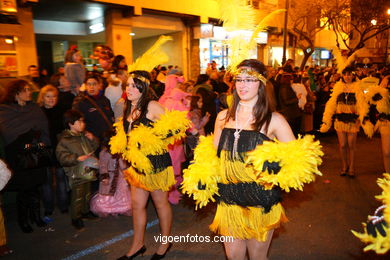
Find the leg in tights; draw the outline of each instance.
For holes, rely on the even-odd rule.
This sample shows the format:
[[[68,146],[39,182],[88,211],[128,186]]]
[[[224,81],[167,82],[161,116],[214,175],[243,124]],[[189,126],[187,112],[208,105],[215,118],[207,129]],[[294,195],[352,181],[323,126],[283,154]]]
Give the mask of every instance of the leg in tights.
[[[139,188],[131,186],[131,196],[133,216],[133,223],[134,235],[132,243],[130,248],[126,256],[131,256],[141,248],[144,244],[144,238],[147,218],[146,211],[146,207],[148,200],[149,192]]]
[[[381,134],[382,151],[383,155],[384,164],[385,170],[387,173],[390,173],[390,135],[388,134]]]
[[[244,260],[246,255],[246,240],[234,239],[233,242],[224,242],[224,244],[226,255],[228,260]]]
[[[158,214],[160,225],[161,232],[162,236],[169,236],[171,231],[172,219],[172,212],[170,204],[168,200],[168,192],[164,192],[159,190],[151,192],[151,195]],[[169,245],[168,243],[164,244],[161,244],[156,253],[162,255],[165,253]]]
[[[337,131],[338,140],[339,144],[339,149],[342,161],[342,172],[346,172],[348,168],[349,163],[348,160],[348,146],[347,133],[345,132],[341,132]]]
[[[272,231],[269,231],[267,236],[267,240],[263,242],[260,242],[254,239],[251,239],[247,241],[248,251],[249,255],[249,259],[258,260],[265,260],[269,258],[267,258],[268,250],[272,239],[273,231],[275,230],[270,230]]]
[[[348,133],[348,142],[349,160],[349,173],[350,175],[354,175],[354,158],[356,146],[357,133]]]

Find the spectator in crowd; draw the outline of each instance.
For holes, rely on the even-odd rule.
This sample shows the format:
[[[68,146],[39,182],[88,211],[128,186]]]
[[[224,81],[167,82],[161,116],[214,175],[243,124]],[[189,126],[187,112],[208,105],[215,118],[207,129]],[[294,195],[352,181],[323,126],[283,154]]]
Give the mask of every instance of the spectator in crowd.
[[[80,112],[73,110],[69,110],[64,115],[64,124],[66,128],[63,132],[56,148],[56,153],[58,161],[63,167],[68,177],[71,190],[71,202],[70,206],[71,220],[71,224],[78,230],[82,229],[84,225],[82,218],[95,218],[96,216],[91,212],[89,207],[91,195],[91,182],[96,180],[96,171],[93,169],[98,169],[98,160],[93,155],[99,144],[98,139],[91,133],[85,130],[86,125],[83,116]]]
[[[44,221],[50,221],[50,217],[54,211],[55,203],[53,180],[53,175],[55,176],[56,190],[58,207],[62,213],[67,213],[69,201],[68,198],[68,188],[67,179],[64,171],[56,159],[54,148],[53,151],[53,166],[47,168],[46,182],[42,186],[42,198],[44,206]],[[59,91],[54,86],[48,85],[41,89],[38,99],[38,104],[45,114],[48,120],[50,140],[51,140],[52,147],[56,147],[59,138],[57,138],[64,129],[63,120],[63,116],[64,112],[62,107],[58,106],[58,95]]]
[[[102,84],[101,78],[97,75],[89,75],[85,81],[86,89],[86,94],[82,96],[77,97],[74,102],[73,107],[76,111],[77,110],[82,113],[85,120],[86,130],[92,133],[92,134],[100,139],[103,133],[111,128],[114,121],[114,114],[111,108],[110,101],[103,95]]]
[[[302,109],[299,108],[298,103],[299,105],[299,100],[296,95],[291,85],[292,79],[292,74],[283,74],[281,81],[279,93],[280,113],[285,117],[287,121],[290,125],[296,137],[300,131],[302,115],[303,113]]]
[[[161,68],[161,69],[157,76],[157,81],[161,82],[161,83],[165,84],[166,76],[168,72],[167,68],[164,66],[162,67]]]
[[[47,119],[45,115],[38,105],[32,102],[32,87],[26,80],[13,80],[8,83],[6,87],[6,93],[0,105],[0,133],[5,143],[5,160],[14,174],[7,186],[7,191],[17,191],[17,201],[18,223],[22,231],[30,234],[33,230],[29,222],[31,220],[41,227],[46,225],[42,219],[40,213],[40,198],[38,190],[40,186],[44,183],[46,174],[46,168],[49,164],[47,157],[39,157],[43,160],[37,161],[28,160],[27,155],[36,156],[35,150],[46,151],[51,144],[50,139]]]
[[[4,222],[4,218],[3,211],[0,207],[0,257],[13,253],[13,249],[12,251],[7,245],[6,232]],[[6,164],[0,159],[0,191],[3,190],[3,189],[10,179],[11,177],[11,172],[8,168]]]
[[[84,68],[83,62],[83,58],[80,52],[77,48],[76,46],[71,46],[69,50],[66,52],[65,57],[65,76],[70,83],[71,85],[71,92],[75,95],[79,94],[79,90],[85,79],[86,73],[85,66]]]
[[[127,71],[127,65],[125,57],[122,55],[116,55],[113,60],[111,67],[111,70],[115,73],[119,70],[123,70]]]

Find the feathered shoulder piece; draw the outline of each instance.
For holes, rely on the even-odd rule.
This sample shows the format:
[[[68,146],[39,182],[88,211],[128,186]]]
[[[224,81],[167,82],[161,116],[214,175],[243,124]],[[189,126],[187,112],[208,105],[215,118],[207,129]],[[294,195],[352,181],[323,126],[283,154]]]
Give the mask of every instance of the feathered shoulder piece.
[[[321,155],[322,157],[323,155],[319,141],[315,141],[313,135],[307,135],[302,138],[301,136],[296,140],[285,143],[277,141],[267,141],[260,145],[253,151],[249,153],[246,163],[253,165],[260,182],[267,188],[271,188],[275,185],[288,192],[292,189],[301,190],[305,183],[309,183],[315,180],[315,175],[323,176],[317,167],[322,163]]]
[[[201,136],[198,144],[194,151],[194,161],[192,161],[188,169],[183,171],[183,177],[182,188],[183,192],[193,196],[193,197],[196,202],[196,209],[207,205],[209,201],[215,202],[213,195],[218,195],[218,188],[217,184],[219,180],[219,159],[217,156],[217,152],[213,143],[213,135],[206,136]]]
[[[123,118],[120,118],[118,122],[114,123],[114,127],[115,129],[116,135],[112,137],[111,138],[109,142],[110,148],[112,154],[122,154],[125,152],[127,144],[127,138],[126,134],[124,130],[123,122]]]
[[[186,130],[191,127],[191,121],[187,117],[187,112],[183,111],[171,110],[173,111],[168,111],[160,117],[160,119],[153,124],[153,131],[155,135],[160,137],[164,142],[166,144],[173,144],[176,140],[180,140],[186,136]]]
[[[368,216],[368,220],[367,223],[363,223],[364,233],[358,233],[352,230],[352,233],[357,237],[363,242],[368,245],[364,248],[364,251],[374,250],[378,254],[385,254],[390,248],[390,182],[390,174],[384,173],[384,179],[378,178],[377,183],[383,190],[381,195],[376,196],[377,199],[381,201],[384,204],[376,210],[373,216]]]
[[[114,125],[116,128],[116,135],[110,139],[111,152],[114,154],[119,153],[126,160],[135,168],[140,172],[145,173],[151,172],[154,169],[147,155],[159,155],[165,153],[168,145],[184,137],[185,135],[185,131],[191,126],[191,121],[186,116],[186,112],[177,111],[167,112],[161,116],[160,119],[153,123],[151,128],[142,124],[134,127],[127,136],[123,127],[123,121],[121,120]]]
[[[382,87],[377,85],[378,86],[371,86],[366,94],[366,98],[370,104],[375,105],[379,113],[383,113],[388,114],[390,113],[390,107],[389,96],[390,94],[387,88]]]
[[[342,81],[338,81],[334,86],[329,100],[328,100],[326,104],[325,109],[322,120],[323,124],[321,125],[320,132],[328,132],[332,125],[333,116],[336,110],[337,102],[337,97],[343,92],[344,88],[344,84]]]

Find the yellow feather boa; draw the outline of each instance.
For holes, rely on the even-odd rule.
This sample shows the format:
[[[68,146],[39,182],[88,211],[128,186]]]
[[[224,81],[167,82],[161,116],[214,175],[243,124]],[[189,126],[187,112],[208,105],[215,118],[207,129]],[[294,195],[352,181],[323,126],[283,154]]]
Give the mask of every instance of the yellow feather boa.
[[[187,111],[179,111],[173,110],[162,115],[161,115],[160,119],[153,124],[153,134],[159,137],[164,141],[165,145],[172,144],[186,136],[186,129],[190,128],[192,124],[190,120],[187,117]]]
[[[260,145],[253,151],[248,153],[248,157],[245,163],[252,164],[260,181],[268,188],[272,188],[272,186],[276,185],[287,192],[291,189],[302,190],[302,188],[305,183],[309,183],[315,180],[315,174],[322,176],[321,172],[317,168],[322,162],[321,156],[323,155],[319,141],[314,141],[314,137],[310,135],[307,135],[302,138],[300,136],[299,139],[285,143],[275,140],[275,142],[267,141]],[[266,161],[271,162],[278,162],[281,169],[278,174],[273,174],[266,171],[263,172],[263,166]]]
[[[160,155],[167,152],[167,146],[175,141],[180,139],[185,136],[185,131],[190,127],[191,122],[187,117],[186,112],[176,111],[167,111],[165,114],[161,115],[160,119],[152,124],[152,127],[148,127],[142,124],[135,127],[127,136],[123,127],[123,118],[114,124],[116,131],[116,135],[112,137],[109,143],[111,148],[111,153],[116,154],[121,154],[124,159],[131,163],[132,167],[136,168],[138,172],[147,174],[153,172],[153,167],[150,161],[147,157],[149,155]]]
[[[188,168],[183,171],[183,177],[182,188],[183,192],[193,196],[193,197],[196,202],[196,209],[201,208],[207,205],[209,201],[215,202],[214,195],[219,195],[217,183],[219,182],[219,159],[217,156],[217,152],[213,143],[213,135],[208,136],[201,136],[198,144],[194,151],[194,160]],[[200,189],[200,186],[204,186],[204,189]]]
[[[375,197],[382,202],[386,207],[384,210],[384,217],[388,227],[384,226],[385,233],[386,231],[386,236],[382,236],[378,231],[376,237],[374,237],[370,234],[368,234],[367,229],[367,224],[362,222],[364,233],[359,233],[352,230],[350,231],[364,243],[369,244],[363,249],[366,251],[372,250],[379,254],[385,254],[390,248],[390,174],[384,173],[384,179],[378,178],[377,183],[383,190],[381,195]]]
[[[340,81],[335,84],[330,98],[326,104],[324,114],[322,119],[323,123],[320,129],[321,132],[328,132],[332,125],[333,115],[338,111],[342,113],[357,113],[361,119],[360,115],[365,114],[368,109],[368,105],[365,99],[364,94],[361,88],[359,81],[352,83],[352,88],[355,95],[357,101],[356,106],[357,111],[352,111],[354,110],[351,106],[345,105],[337,104],[337,100],[338,96],[344,92],[345,83]],[[359,129],[359,127],[352,124],[349,126],[343,126],[341,121],[339,124],[335,124],[335,128],[342,131],[353,132],[357,132]]]
[[[371,86],[366,94],[366,102],[369,108],[369,105],[374,105],[379,113],[390,114],[390,102],[389,98],[390,94],[386,88],[376,85],[378,86]],[[382,121],[378,120],[375,125],[368,120],[364,120],[362,126],[367,136],[371,138],[375,132],[379,129],[382,134],[390,134],[390,123],[387,121]],[[372,98],[378,94],[383,98],[376,101]],[[369,111],[368,107],[363,116],[368,116]]]

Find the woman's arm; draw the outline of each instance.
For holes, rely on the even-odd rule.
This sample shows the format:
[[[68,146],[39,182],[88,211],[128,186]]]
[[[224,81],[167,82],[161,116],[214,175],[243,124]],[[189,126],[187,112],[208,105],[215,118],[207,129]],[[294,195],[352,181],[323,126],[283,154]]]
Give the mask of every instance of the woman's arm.
[[[273,112],[271,120],[267,134],[270,138],[275,138],[281,142],[288,142],[296,139],[292,131],[290,126],[284,117],[280,114],[276,112]]]
[[[215,147],[217,148],[219,143],[219,141],[223,128],[225,124],[225,121],[227,113],[227,109],[225,110],[224,110],[219,113],[218,114],[215,123],[214,134],[214,138],[213,142]]]

